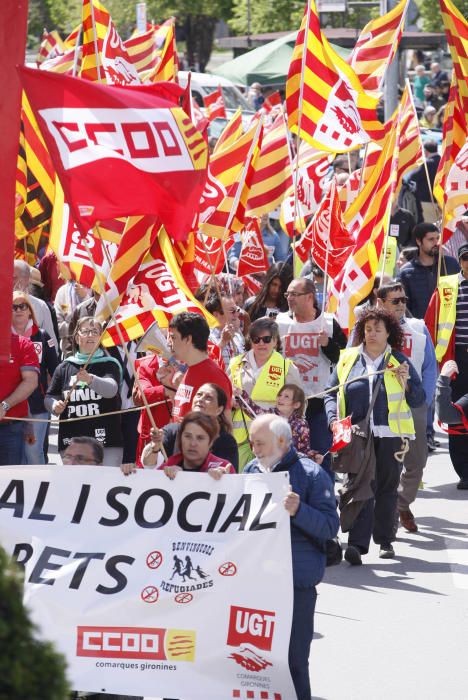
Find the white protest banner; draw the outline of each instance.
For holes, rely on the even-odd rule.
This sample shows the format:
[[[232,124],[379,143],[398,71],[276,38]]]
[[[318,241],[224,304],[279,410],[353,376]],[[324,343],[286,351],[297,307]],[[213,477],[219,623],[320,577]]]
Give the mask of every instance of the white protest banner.
[[[0,543],[25,569],[25,601],[43,636],[51,640],[67,658],[69,677],[74,690],[183,698],[187,700],[229,700],[233,698],[260,700],[292,700],[295,696],[287,664],[292,610],[292,583],[289,515],[281,502],[288,491],[288,473],[261,475],[225,475],[218,482],[206,474],[179,473],[173,482],[163,472],[142,470],[128,478],[110,467],[13,467],[0,467]]]

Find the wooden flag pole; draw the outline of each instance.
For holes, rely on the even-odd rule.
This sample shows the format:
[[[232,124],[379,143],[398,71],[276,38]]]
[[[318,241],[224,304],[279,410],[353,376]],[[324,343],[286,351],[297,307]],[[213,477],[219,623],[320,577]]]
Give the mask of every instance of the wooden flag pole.
[[[72,76],[75,77],[77,76],[78,56],[79,55],[80,41],[83,29],[83,28],[81,23],[76,40],[74,55],[74,62],[72,72]]]

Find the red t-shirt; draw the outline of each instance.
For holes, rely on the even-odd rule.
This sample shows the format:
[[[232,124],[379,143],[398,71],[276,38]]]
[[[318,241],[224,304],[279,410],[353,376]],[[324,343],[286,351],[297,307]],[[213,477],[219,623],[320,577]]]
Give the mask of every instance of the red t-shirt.
[[[196,393],[201,386],[206,383],[213,383],[221,387],[225,392],[228,398],[227,410],[231,408],[232,386],[230,380],[224,371],[212,360],[208,358],[196,364],[190,366],[184,375],[175,395],[173,403],[173,407],[172,416],[175,421],[180,421],[191,409],[193,399]]]
[[[6,363],[0,363],[0,401],[6,400],[22,381],[21,370],[27,370],[36,371],[39,375],[39,367],[38,358],[33,343],[28,339],[12,333],[11,340],[11,352],[10,361]],[[28,403],[27,399],[12,407],[8,412],[7,416],[18,417],[24,417],[28,415]]]

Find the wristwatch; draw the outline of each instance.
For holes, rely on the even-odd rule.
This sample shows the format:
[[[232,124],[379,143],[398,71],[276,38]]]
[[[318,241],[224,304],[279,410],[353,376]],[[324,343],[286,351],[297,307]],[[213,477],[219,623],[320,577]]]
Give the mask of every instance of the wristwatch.
[[[10,408],[10,404],[6,401],[1,401],[0,404],[3,409],[5,413],[6,414]]]

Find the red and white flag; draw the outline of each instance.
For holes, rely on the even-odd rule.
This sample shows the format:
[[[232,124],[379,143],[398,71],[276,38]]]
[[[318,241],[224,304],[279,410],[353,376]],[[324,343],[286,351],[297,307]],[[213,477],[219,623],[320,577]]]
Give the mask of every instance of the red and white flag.
[[[334,453],[342,449],[351,443],[352,437],[352,431],[351,416],[348,416],[340,420],[336,420],[333,425],[332,432],[333,441],[331,447],[329,448],[329,452]]]
[[[194,262],[195,270],[203,275],[220,274],[225,264],[225,255],[232,246],[234,242],[233,237],[229,237],[224,243],[221,239],[207,236],[200,232],[195,235],[195,260]]]
[[[242,240],[242,245],[237,272],[237,277],[242,277],[248,275],[265,271],[269,268],[268,258],[263,243],[258,218],[246,219],[246,225],[241,234]]]
[[[31,104],[77,225],[84,235],[98,221],[133,215],[152,215],[157,217],[175,240],[185,239],[190,230],[205,183],[208,154],[207,143],[177,102],[183,91],[178,86],[168,84],[125,87],[110,86],[24,67],[19,69],[23,85]]]
[[[204,105],[206,110],[206,116],[210,122],[216,118],[226,118],[225,104],[222,92],[221,87],[217,87],[219,88],[210,94],[203,98]]]

